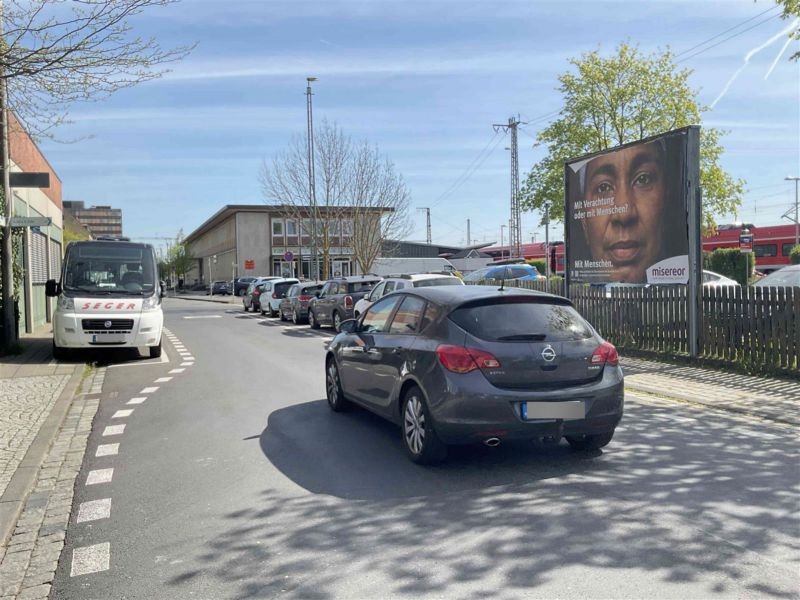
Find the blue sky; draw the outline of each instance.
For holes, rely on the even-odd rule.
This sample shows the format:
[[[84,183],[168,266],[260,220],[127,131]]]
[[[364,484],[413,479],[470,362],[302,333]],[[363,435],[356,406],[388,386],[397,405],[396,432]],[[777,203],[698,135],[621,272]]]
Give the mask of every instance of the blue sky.
[[[305,76],[315,75],[314,118],[336,121],[347,134],[377,144],[405,177],[415,206],[432,206],[433,238],[439,243],[466,243],[466,218],[472,219],[472,239],[493,242],[508,219],[509,157],[503,140],[495,139],[488,154],[459,187],[451,189],[494,136],[491,125],[518,113],[529,123],[519,135],[521,175],[545,152],[532,146],[536,132],[560,106],[556,76],[568,68],[567,59],[596,48],[610,53],[621,40],[636,43],[646,52],[669,46],[678,54],[774,6],[769,0],[577,1],[427,1],[341,0],[275,2],[264,0],[187,0],[136,19],[137,29],[168,46],[198,41],[198,48],[163,79],[120,92],[108,100],[73,106],[72,123],[59,133],[64,139],[92,136],[70,145],[44,141],[42,148],[63,180],[65,198],[123,208],[125,233],[131,237],[174,236],[180,227],[188,233],[224,204],[263,202],[257,176],[260,164],[305,130]],[[794,201],[794,187],[782,178],[800,174],[800,66],[785,57],[800,44],[794,41],[766,80],[765,75],[784,43],[783,37],[755,54],[705,119],[705,124],[726,129],[724,167],[749,185],[739,218],[762,225],[775,224]],[[748,53],[788,26],[788,22],[769,18],[777,9],[741,28],[756,27],[681,63],[695,71],[691,79],[702,103],[712,104]],[[537,232],[538,214],[523,215],[523,240]],[[424,213],[413,211],[415,239],[425,239]]]

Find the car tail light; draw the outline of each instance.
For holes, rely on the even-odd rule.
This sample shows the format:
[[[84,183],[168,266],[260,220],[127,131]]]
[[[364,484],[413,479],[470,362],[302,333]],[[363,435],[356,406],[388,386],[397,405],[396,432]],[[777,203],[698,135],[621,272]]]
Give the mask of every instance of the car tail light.
[[[273,291],[272,296],[273,299],[277,299],[278,297],[275,291],[274,293]]]
[[[451,345],[441,345],[437,347],[436,352],[440,362],[445,368],[453,372],[460,373],[467,373],[479,368],[488,368],[492,369],[501,367],[500,362],[490,353],[477,349]]]
[[[593,365],[602,365],[607,364],[611,366],[618,366],[618,354],[615,346],[607,342],[603,342],[593,353],[590,358],[590,363]]]
[[[346,310],[350,310],[352,309],[354,304],[352,296],[347,295],[344,299],[344,306]]]

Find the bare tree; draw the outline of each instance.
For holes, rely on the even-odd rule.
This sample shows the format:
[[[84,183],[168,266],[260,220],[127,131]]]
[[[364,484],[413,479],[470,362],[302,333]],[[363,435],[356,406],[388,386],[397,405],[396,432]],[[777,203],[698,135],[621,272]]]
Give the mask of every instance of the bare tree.
[[[353,232],[351,243],[355,260],[362,273],[368,273],[376,259],[388,244],[409,234],[410,230],[409,210],[410,194],[401,175],[397,173],[393,164],[390,160],[382,156],[377,148],[363,142],[355,152],[351,170],[350,183],[350,197],[352,202]]]
[[[140,37],[133,32],[132,20],[149,9],[173,4],[179,0],[0,0],[0,149],[6,222],[2,232],[2,305],[6,347],[16,346],[13,304],[13,274],[10,188],[9,179],[9,130],[18,121],[33,137],[52,136],[54,128],[66,122],[68,107],[76,101],[98,100],[120,90],[161,76],[164,72],[163,65],[181,59],[192,47],[162,48],[154,39]],[[17,119],[8,116],[13,112]]]
[[[333,248],[341,244],[341,224],[347,213],[349,168],[352,160],[352,142],[336,124],[324,120],[314,133],[315,154],[314,159],[317,206],[316,244],[321,255],[323,279],[329,278],[329,266]],[[296,136],[290,142],[286,150],[278,154],[270,162],[264,161],[259,176],[264,197],[267,202],[285,207],[285,217],[296,222],[301,238],[311,238],[313,229],[308,222],[315,217],[311,214],[309,193],[308,158],[305,136]]]

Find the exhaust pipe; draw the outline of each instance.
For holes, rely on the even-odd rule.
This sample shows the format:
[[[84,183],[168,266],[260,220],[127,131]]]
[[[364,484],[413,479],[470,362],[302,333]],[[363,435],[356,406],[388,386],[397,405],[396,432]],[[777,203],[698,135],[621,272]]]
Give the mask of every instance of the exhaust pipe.
[[[496,447],[500,445],[501,441],[499,438],[495,437],[491,437],[486,439],[482,442],[487,446],[492,447]]]

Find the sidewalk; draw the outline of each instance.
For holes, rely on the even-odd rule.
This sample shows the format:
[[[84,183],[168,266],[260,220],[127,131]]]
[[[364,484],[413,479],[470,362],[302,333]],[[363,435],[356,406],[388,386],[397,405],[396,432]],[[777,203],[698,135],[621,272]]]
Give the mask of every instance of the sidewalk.
[[[800,426],[800,382],[782,379],[750,376],[709,369],[622,356],[621,363],[625,376],[625,387],[628,392],[653,394],[681,401],[756,417],[791,425]]]

